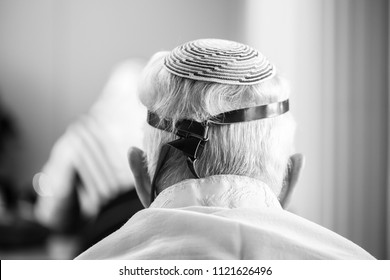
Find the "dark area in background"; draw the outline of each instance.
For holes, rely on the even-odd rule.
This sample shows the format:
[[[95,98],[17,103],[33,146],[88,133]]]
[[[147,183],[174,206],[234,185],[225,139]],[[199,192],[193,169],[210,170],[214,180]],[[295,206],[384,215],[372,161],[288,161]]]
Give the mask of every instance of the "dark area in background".
[[[29,246],[34,246],[43,242],[46,238],[49,231],[44,227],[35,222],[32,216],[28,212],[32,210],[32,206],[35,200],[35,195],[31,188],[19,188],[11,174],[10,170],[13,166],[13,156],[17,148],[17,144],[19,140],[19,135],[13,115],[8,111],[0,98],[0,236],[0,249],[5,250],[12,250],[18,248],[25,248]]]
[[[32,186],[28,184],[22,188],[18,188],[17,184],[8,171],[9,167],[18,137],[17,129],[14,121],[12,117],[4,108],[5,107],[0,101],[0,237],[0,251],[7,252],[11,252],[11,257],[13,251],[22,250],[26,251],[30,248],[44,248],[51,235],[60,235],[77,240],[77,246],[70,257],[76,256],[120,227],[134,214],[143,208],[134,189],[118,196],[102,207],[97,217],[92,219],[87,219],[81,216],[77,193],[77,188],[82,188],[83,184],[76,171],[74,175],[73,192],[68,205],[67,219],[60,231],[53,231],[36,222],[33,215],[33,209],[36,198],[36,194],[33,190]]]

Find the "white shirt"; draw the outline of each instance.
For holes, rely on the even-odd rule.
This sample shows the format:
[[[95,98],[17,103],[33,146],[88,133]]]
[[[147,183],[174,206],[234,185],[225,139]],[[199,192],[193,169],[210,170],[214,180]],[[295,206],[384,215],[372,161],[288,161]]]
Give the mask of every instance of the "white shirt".
[[[248,177],[229,175],[219,175],[206,178],[185,180],[166,189],[160,193],[150,208],[138,212],[121,228],[80,255],[77,259],[374,259],[371,255],[357,245],[335,233],[307,220],[282,209],[278,200],[269,187],[262,182]]]

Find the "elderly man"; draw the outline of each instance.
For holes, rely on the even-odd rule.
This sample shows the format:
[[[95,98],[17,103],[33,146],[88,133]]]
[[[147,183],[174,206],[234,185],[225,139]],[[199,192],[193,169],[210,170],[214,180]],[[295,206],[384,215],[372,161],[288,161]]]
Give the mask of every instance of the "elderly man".
[[[303,155],[293,153],[293,140],[295,124],[289,109],[289,88],[285,80],[277,74],[275,67],[258,51],[246,45],[226,40],[206,39],[189,42],[170,51],[155,54],[144,70],[143,80],[139,92],[141,101],[148,109],[147,124],[144,137],[145,153],[137,148],[131,149],[129,155],[130,166],[135,179],[137,192],[146,209],[137,213],[120,229],[79,256],[79,259],[369,259],[374,258],[361,248],[340,236],[316,224],[283,210],[296,183],[303,165]]]

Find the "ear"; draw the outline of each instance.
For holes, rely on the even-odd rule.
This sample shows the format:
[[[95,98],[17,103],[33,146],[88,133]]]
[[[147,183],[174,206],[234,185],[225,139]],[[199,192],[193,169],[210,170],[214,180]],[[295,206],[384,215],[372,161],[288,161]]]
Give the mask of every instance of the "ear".
[[[283,183],[282,189],[279,195],[279,200],[283,208],[286,209],[287,206],[290,201],[293,191],[299,179],[300,175],[305,163],[305,159],[303,155],[299,153],[291,156],[290,156],[285,177]]]
[[[136,191],[139,198],[144,207],[146,208],[150,206],[150,200],[151,182],[144,159],[145,159],[145,153],[141,150],[135,147],[130,147],[128,154],[128,159],[130,167],[134,177]]]

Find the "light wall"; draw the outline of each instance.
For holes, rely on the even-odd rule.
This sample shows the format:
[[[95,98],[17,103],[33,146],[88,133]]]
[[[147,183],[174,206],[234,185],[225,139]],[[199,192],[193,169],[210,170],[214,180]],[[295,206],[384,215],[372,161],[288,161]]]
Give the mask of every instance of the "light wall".
[[[247,5],[248,17],[246,35],[248,42],[261,50],[276,63],[280,72],[290,80],[292,89],[291,106],[298,124],[296,148],[306,156],[306,165],[294,196],[290,210],[337,232],[358,244],[378,258],[390,258],[386,248],[390,236],[385,225],[390,215],[386,198],[390,188],[387,184],[388,118],[389,82],[388,57],[389,47],[388,38],[389,24],[388,1],[384,0],[294,0],[249,0]]]
[[[322,22],[317,19],[322,17],[321,5],[320,1],[298,1],[278,0],[272,1],[254,0],[248,2],[247,10],[248,14],[247,28],[245,30],[248,43],[256,47],[274,62],[277,67],[279,74],[289,79],[292,91],[291,98],[291,110],[298,124],[296,135],[296,151],[305,154],[306,162],[302,177],[294,195],[293,203],[290,207],[291,211],[297,212],[313,221],[322,222],[323,211],[321,195],[322,175],[322,161],[318,160],[323,155],[322,143],[323,131],[320,125],[322,117],[319,113],[322,108],[322,101],[323,97],[321,88],[322,62]]]

